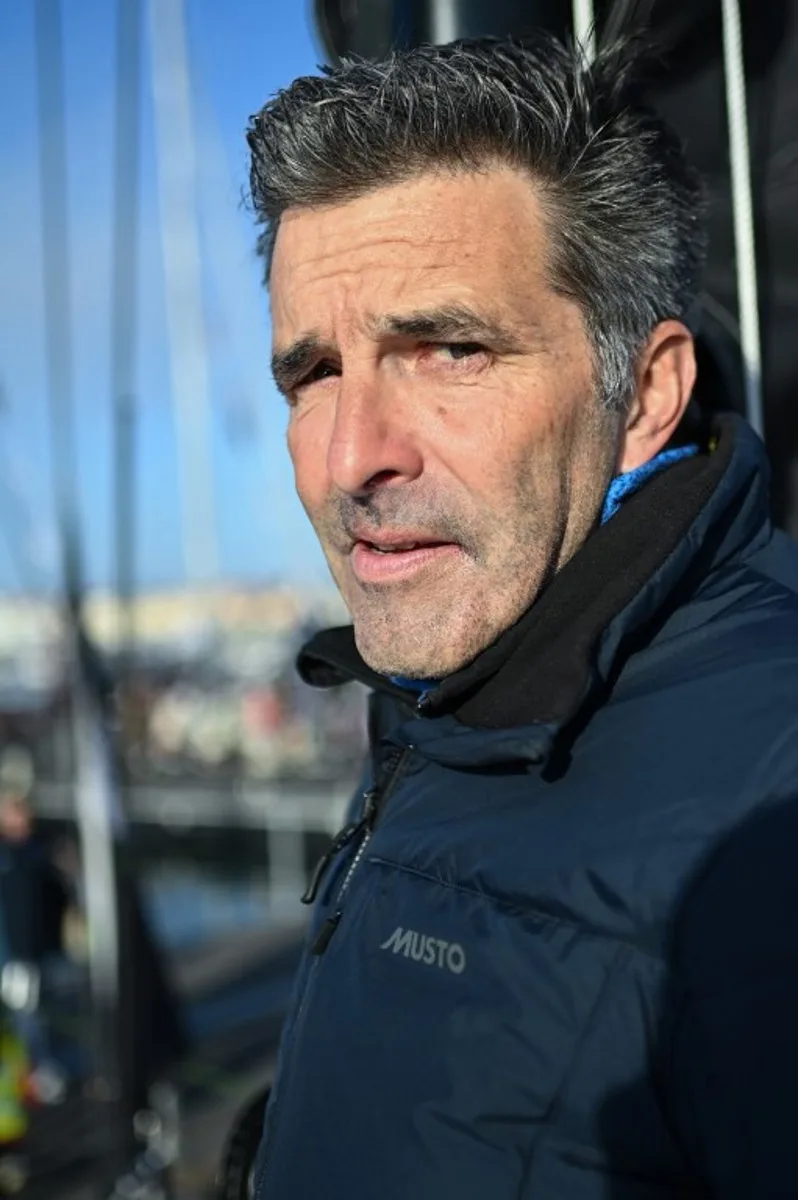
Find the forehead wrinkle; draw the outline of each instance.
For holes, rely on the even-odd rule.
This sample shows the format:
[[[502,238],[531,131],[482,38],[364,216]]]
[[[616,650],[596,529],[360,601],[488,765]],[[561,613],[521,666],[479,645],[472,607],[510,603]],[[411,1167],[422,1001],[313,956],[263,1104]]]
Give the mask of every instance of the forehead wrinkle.
[[[309,268],[315,279],[324,279],[331,275],[359,274],[361,268],[352,267],[348,265],[353,256],[367,254],[371,260],[376,250],[378,256],[385,250],[392,250],[404,255],[409,247],[428,247],[432,250],[451,245],[451,239],[444,234],[436,236],[429,230],[415,230],[406,227],[400,230],[384,228],[395,223],[386,218],[384,222],[369,223],[366,217],[366,224],[359,222],[344,245],[341,244],[342,232],[335,229],[335,238],[331,239],[320,230],[311,242],[303,238],[300,245],[300,251],[292,263],[292,273],[296,275]]]
[[[525,346],[557,339],[543,312],[538,311],[537,294],[527,286],[537,277],[537,271],[527,269],[519,279],[515,259],[499,263],[495,256],[486,262],[464,236],[454,238],[450,222],[419,219],[419,207],[435,209],[433,204],[393,206],[385,213],[377,205],[365,207],[363,199],[353,202],[347,222],[339,221],[347,206],[330,208],[331,224],[323,210],[298,213],[291,229],[282,228],[275,265],[280,262],[281,324],[285,333],[316,327],[326,345],[392,332],[372,327],[378,323],[373,313],[404,318],[404,308],[421,311],[450,303],[472,304],[477,316],[493,320],[494,331],[512,335]],[[481,313],[486,267],[501,301],[497,313]],[[465,323],[458,336],[465,337]]]

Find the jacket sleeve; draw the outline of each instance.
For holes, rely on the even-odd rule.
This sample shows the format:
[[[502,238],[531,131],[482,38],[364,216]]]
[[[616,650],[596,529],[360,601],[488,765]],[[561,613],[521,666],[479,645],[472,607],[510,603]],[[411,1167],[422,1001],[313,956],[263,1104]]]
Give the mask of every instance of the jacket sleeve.
[[[677,1134],[709,1196],[721,1200],[781,1200],[798,1195],[798,801],[770,804],[730,834],[683,903],[678,919],[670,1011],[674,1013],[668,1039],[671,1112]]]

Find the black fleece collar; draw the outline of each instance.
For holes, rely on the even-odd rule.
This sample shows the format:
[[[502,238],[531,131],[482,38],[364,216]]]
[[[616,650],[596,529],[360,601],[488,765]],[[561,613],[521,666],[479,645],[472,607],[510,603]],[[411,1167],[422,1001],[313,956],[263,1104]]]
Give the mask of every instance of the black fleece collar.
[[[465,725],[495,730],[539,723],[561,727],[575,716],[597,683],[608,676],[653,620],[662,620],[675,605],[674,592],[687,577],[699,584],[714,566],[722,547],[724,558],[753,539],[767,521],[767,465],[762,445],[741,419],[728,413],[715,419],[711,432],[714,450],[677,463],[649,481],[608,523],[596,529],[521,619],[467,666],[442,681],[418,706],[428,717],[450,712]],[[319,632],[301,651],[296,665],[303,680],[317,687],[330,687],[356,678],[370,687],[409,700],[405,691],[365,665],[356,648],[351,625]]]

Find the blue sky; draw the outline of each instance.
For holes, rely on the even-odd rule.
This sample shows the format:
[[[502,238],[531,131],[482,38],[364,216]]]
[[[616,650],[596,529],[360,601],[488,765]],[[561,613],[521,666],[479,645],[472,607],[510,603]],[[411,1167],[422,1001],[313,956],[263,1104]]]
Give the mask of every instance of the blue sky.
[[[286,412],[268,374],[270,333],[251,220],[240,203],[248,167],[243,132],[249,115],[297,75],[314,72],[323,57],[302,0],[185,0],[194,95],[198,167],[197,199],[204,242],[205,298],[211,353],[213,476],[220,575],[225,579],[317,581],[327,577],[315,540],[296,499],[284,443]],[[0,376],[5,402],[0,419],[0,528],[12,528],[13,538],[0,537],[0,591],[15,590],[58,578],[47,422],[33,0],[4,0],[0,8]],[[87,574],[93,584],[109,583],[112,570],[111,398],[109,372],[115,13],[112,0],[63,0],[72,308],[81,515]],[[139,343],[137,356],[139,585],[151,586],[184,582],[180,498],[163,289],[150,74],[146,32],[142,107]]]

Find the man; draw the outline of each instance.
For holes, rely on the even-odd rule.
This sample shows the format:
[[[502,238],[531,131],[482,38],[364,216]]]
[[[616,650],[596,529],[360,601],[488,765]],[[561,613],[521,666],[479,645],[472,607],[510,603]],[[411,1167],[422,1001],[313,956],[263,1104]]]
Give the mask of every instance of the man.
[[[798,556],[769,523],[764,448],[740,418],[694,415],[694,324],[704,246],[700,189],[674,137],[641,105],[627,48],[606,49],[590,67],[577,52],[545,40],[531,47],[492,41],[420,49],[298,80],[251,121],[252,186],[272,303],[275,379],[289,402],[288,439],[299,492],[354,622],[316,637],[299,658],[303,678],[321,688],[357,678],[372,687],[370,764],[350,821],[319,868],[306,898],[317,898],[312,929],[287,1024],[254,1185],[257,1199],[426,1200],[649,1200],[655,1196],[780,1197],[798,1195],[793,1149],[798,1110]]]

